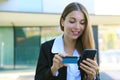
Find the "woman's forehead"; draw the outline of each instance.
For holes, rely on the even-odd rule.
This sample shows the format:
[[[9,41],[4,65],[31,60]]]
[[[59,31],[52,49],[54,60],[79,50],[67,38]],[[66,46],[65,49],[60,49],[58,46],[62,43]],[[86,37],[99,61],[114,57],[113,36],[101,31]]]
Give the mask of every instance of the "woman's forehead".
[[[81,19],[85,19],[83,12],[79,11],[73,11],[69,13],[66,17],[67,18],[72,18]]]

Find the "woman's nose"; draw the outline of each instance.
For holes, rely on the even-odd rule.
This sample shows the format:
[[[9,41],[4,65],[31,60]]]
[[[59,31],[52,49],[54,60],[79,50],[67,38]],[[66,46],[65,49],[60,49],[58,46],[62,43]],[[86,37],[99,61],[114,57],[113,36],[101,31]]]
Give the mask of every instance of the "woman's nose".
[[[76,29],[80,29],[80,23],[76,23],[75,27]]]

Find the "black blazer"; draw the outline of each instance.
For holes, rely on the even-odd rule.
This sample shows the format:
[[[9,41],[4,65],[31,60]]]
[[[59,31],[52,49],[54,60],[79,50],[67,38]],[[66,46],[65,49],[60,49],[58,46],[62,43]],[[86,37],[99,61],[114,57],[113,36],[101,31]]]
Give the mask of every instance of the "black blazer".
[[[51,72],[51,69],[50,69],[53,63],[53,60],[54,54],[52,54],[51,50],[53,45],[54,39],[49,41],[48,41],[42,44],[41,46],[40,53],[37,65],[36,70],[35,76],[35,80],[66,80],[66,74],[67,68],[65,67],[63,67],[58,70],[59,74],[58,76],[53,76]]]
[[[66,80],[67,68],[68,67],[63,67],[58,70],[59,73],[58,76],[53,76],[51,71],[51,67],[53,63],[53,59],[54,55],[51,51],[53,45],[54,39],[49,41],[48,41],[42,44],[40,49],[40,53],[37,65],[36,70],[35,76],[35,80]],[[99,78],[97,75],[96,80],[99,80]],[[81,77],[82,79],[82,76]]]

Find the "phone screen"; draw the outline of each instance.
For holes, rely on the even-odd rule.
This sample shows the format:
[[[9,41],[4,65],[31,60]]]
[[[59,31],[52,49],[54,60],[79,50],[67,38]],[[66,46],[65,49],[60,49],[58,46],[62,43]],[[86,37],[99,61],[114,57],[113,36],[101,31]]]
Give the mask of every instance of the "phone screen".
[[[86,49],[83,51],[83,55],[81,56],[81,60],[85,60],[87,58],[94,59],[95,55],[96,55],[97,51],[96,49]]]

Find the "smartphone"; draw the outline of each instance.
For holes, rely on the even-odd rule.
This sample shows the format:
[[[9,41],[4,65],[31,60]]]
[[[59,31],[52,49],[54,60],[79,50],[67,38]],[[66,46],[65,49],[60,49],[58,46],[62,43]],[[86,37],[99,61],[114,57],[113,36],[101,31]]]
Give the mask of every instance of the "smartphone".
[[[62,62],[64,64],[77,64],[78,60],[78,57],[76,56],[68,56],[61,58],[63,59]]]
[[[97,49],[86,49],[83,51],[83,55],[81,57],[81,61],[84,60],[86,60],[86,58],[89,58],[93,60],[97,52]]]

